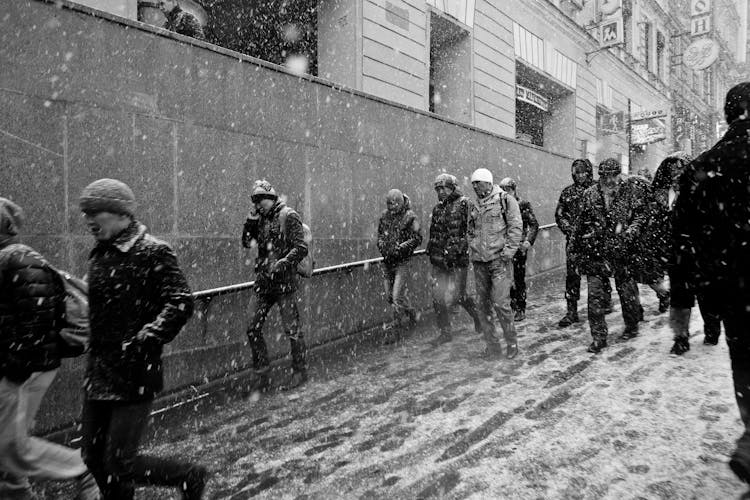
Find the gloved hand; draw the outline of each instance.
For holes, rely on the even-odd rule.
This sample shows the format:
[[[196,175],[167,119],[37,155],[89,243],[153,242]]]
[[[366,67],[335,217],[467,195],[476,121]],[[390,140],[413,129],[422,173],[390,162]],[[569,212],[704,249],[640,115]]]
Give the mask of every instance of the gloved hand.
[[[271,274],[275,274],[282,273],[285,271],[289,264],[289,262],[286,258],[282,258],[273,263],[271,270]]]

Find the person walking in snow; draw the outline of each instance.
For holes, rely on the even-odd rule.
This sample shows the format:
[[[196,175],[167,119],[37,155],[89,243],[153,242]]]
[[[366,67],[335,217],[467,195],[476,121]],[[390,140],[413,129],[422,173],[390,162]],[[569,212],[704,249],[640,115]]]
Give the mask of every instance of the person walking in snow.
[[[511,307],[514,312],[514,321],[525,321],[526,299],[527,295],[525,278],[526,274],[526,263],[529,249],[534,245],[539,229],[539,225],[534,213],[530,202],[518,196],[516,181],[509,177],[506,177],[498,184],[504,191],[514,197],[518,202],[521,214],[523,224],[521,240],[518,250],[514,256],[513,260],[514,276],[514,283],[511,289]]]
[[[77,498],[81,500],[94,500],[100,497],[95,480],[84,463],[80,450],[69,448],[28,435],[45,394],[54,380],[60,367],[62,346],[59,332],[63,326],[63,286],[55,271],[39,253],[18,241],[18,235],[23,222],[23,213],[20,207],[8,199],[0,199],[0,498],[12,500],[33,499],[28,479],[77,479],[79,490]]]
[[[597,353],[607,346],[608,327],[605,319],[607,299],[603,281],[613,275],[620,299],[626,329],[620,337],[624,341],[637,336],[640,311],[635,278],[632,269],[632,256],[637,250],[636,246],[648,216],[646,200],[645,180],[634,176],[624,178],[621,174],[621,165],[616,159],[610,158],[601,162],[598,168],[599,181],[584,192],[580,217],[572,236],[573,253],[578,257],[577,261],[580,271],[588,277],[588,317],[593,341],[587,351]]]
[[[743,82],[731,88],[727,93],[724,108],[728,131],[714,146],[691,162],[680,179],[679,191],[674,208],[673,232],[675,258],[674,269],[679,275],[694,277],[688,284],[699,293],[709,292],[717,295],[717,303],[722,305],[721,316],[724,322],[737,404],[745,429],[729,462],[731,469],[743,481],[750,482],[750,337],[747,332],[750,321],[750,184],[750,169],[747,162],[750,157],[750,82]]]
[[[247,334],[252,353],[253,365],[256,375],[253,391],[266,392],[270,387],[270,362],[266,343],[262,331],[267,316],[274,304],[278,304],[283,329],[289,339],[292,362],[292,372],[290,378],[280,386],[282,390],[289,390],[300,386],[308,381],[307,364],[307,350],[302,331],[297,304],[297,293],[298,286],[297,267],[308,253],[301,218],[297,212],[280,200],[273,186],[267,180],[256,180],[251,193],[252,206],[242,231],[242,243],[245,248],[257,248],[257,256],[255,264],[255,306]]]
[[[518,202],[494,183],[492,174],[488,169],[480,168],[472,173],[471,180],[478,202],[472,209],[469,228],[470,240],[470,257],[473,263],[480,321],[487,346],[484,355],[493,359],[503,353],[495,333],[495,328],[491,318],[493,307],[499,318],[506,343],[506,356],[510,359],[517,357],[518,349],[513,314],[510,304],[510,291],[513,284],[513,258],[520,245],[522,230],[522,219]]]
[[[721,327],[721,319],[719,313],[721,306],[717,301],[721,292],[695,288],[692,277],[681,275],[679,267],[673,266],[674,262],[672,235],[672,219],[674,215],[674,207],[680,192],[679,179],[691,160],[685,152],[678,152],[667,156],[657,168],[652,185],[655,202],[659,204],[667,215],[663,220],[656,221],[664,235],[662,243],[666,249],[663,259],[667,262],[671,292],[670,325],[674,335],[674,343],[670,351],[671,354],[682,355],[690,349],[689,338],[689,325],[691,310],[697,300],[699,308],[704,324],[704,345],[717,345]]]
[[[174,459],[140,455],[138,451],[140,440],[146,432],[154,398],[163,389],[162,347],[175,338],[192,314],[193,302],[191,291],[170,246],[149,234],[146,227],[134,218],[135,198],[131,188],[116,179],[100,179],[84,187],[79,202],[86,224],[96,242],[88,261],[90,346],[85,375],[82,420],[82,447],[84,460],[94,476],[105,499],[132,499],[136,485],[157,485],[177,488],[186,500],[200,500],[208,474],[204,467]]]
[[[384,283],[388,301],[393,310],[394,323],[390,333],[385,339],[386,343],[394,342],[398,340],[406,328],[416,324],[417,316],[416,311],[410,304],[407,286],[408,264],[412,254],[422,242],[422,236],[419,222],[411,206],[409,198],[398,189],[392,189],[387,193],[386,200],[387,209],[381,214],[378,224],[377,237],[377,246],[383,258]]]
[[[575,159],[571,166],[571,175],[574,182],[563,189],[559,198],[555,213],[555,219],[558,227],[566,238],[566,282],[565,295],[567,311],[558,324],[559,327],[567,327],[579,321],[577,306],[580,295],[581,274],[579,270],[579,256],[574,253],[571,243],[573,232],[580,216],[584,192],[594,184],[593,173],[593,166],[588,159]],[[605,298],[605,313],[612,312],[610,279],[604,276],[601,280],[602,288]]]
[[[476,332],[481,333],[482,324],[480,320],[475,302],[467,293],[466,287],[469,262],[469,248],[468,239],[469,221],[473,203],[459,191],[456,177],[450,174],[444,173],[437,176],[433,186],[439,199],[432,212],[427,250],[432,268],[431,273],[433,300],[437,326],[441,334],[432,342],[436,345],[452,341],[450,310],[456,303],[462,306],[474,321]]]

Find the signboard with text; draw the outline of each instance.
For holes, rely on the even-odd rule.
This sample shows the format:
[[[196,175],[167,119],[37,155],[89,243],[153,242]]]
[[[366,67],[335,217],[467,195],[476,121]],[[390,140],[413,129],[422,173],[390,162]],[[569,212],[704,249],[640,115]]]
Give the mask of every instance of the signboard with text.
[[[712,39],[708,38],[702,38],[693,42],[688,46],[683,55],[683,63],[689,68],[693,70],[704,70],[713,64],[718,58],[720,50],[718,43]]]
[[[711,0],[691,0],[691,16],[698,16],[711,13]]]
[[[632,145],[644,145],[660,141],[666,139],[666,120],[664,117],[648,118],[630,122],[631,142]]]
[[[516,85],[516,99],[523,102],[530,104],[544,111],[549,111],[549,100],[540,94],[520,85]]]

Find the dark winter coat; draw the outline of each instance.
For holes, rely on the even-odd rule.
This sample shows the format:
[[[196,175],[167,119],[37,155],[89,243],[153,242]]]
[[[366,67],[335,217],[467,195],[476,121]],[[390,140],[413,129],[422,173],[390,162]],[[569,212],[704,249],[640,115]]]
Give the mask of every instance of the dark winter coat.
[[[277,200],[267,214],[261,215],[255,219],[247,219],[244,225],[242,237],[242,243],[245,248],[252,248],[257,244],[258,253],[255,266],[256,277],[255,282],[255,288],[258,293],[267,294],[286,294],[296,291],[298,287],[297,266],[308,253],[308,248],[305,242],[301,218],[296,211],[288,209],[284,232],[280,225],[280,212],[286,208],[286,204]]]
[[[377,239],[377,246],[384,260],[384,264],[391,267],[396,266],[408,260],[412,253],[418,248],[422,241],[421,229],[415,213],[411,210],[409,198],[404,194],[404,204],[400,211],[394,214],[387,210],[383,212],[379,220]]]
[[[701,289],[721,290],[734,304],[744,308],[750,301],[750,196],[750,120],[737,120],[731,124],[725,135],[717,144],[690,163],[680,179],[680,187],[674,210],[673,229],[673,249],[675,256],[675,271],[682,276],[692,276],[694,285]]]
[[[183,10],[178,6],[166,14],[166,20],[164,28],[173,32],[198,39],[203,40],[205,39],[203,29],[198,19],[192,14]]]
[[[571,241],[572,251],[577,257],[577,264],[582,274],[601,276],[613,276],[615,266],[631,269],[635,263],[633,256],[638,250],[639,241],[647,222],[648,213],[647,198],[647,182],[640,177],[624,177],[616,189],[609,209],[605,208],[604,196],[598,182],[584,192],[580,215],[573,232]]]
[[[668,208],[666,198],[662,197],[652,186],[645,186],[647,215],[645,224],[638,241],[638,245],[633,256],[635,277],[638,282],[646,284],[651,284],[659,281],[665,276],[671,253],[671,214]]]
[[[555,214],[555,219],[558,227],[568,240],[572,234],[580,215],[583,199],[584,192],[593,185],[593,181],[582,185],[572,184],[564,188],[560,195]]]
[[[534,243],[538,233],[539,225],[530,202],[519,198],[518,201],[520,211],[523,225],[522,230],[521,243],[528,241],[532,246]]]
[[[112,242],[99,242],[90,254],[88,277],[91,337],[85,385],[87,399],[137,401],[150,399],[163,388],[162,347],[176,336],[193,313],[193,300],[191,292],[174,253],[168,244],[148,234],[145,226],[135,221]],[[139,334],[146,337],[141,340],[137,338]]]
[[[41,255],[28,246],[6,240],[0,247],[0,378],[6,376],[13,381],[21,382],[27,379],[32,372],[53,370],[60,366],[60,358],[58,346],[59,337],[58,333],[62,326],[63,308],[63,293],[62,285]]]
[[[427,250],[432,265],[445,269],[465,267],[469,266],[468,223],[471,211],[472,203],[468,198],[456,190],[442,202],[435,205],[432,212]]]

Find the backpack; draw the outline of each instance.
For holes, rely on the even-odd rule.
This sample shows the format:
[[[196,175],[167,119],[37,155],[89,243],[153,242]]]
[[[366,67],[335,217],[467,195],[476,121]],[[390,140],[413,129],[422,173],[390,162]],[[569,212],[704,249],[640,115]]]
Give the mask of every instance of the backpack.
[[[56,278],[63,292],[63,298],[60,307],[64,325],[58,333],[66,348],[62,349],[61,356],[66,357],[73,357],[82,354],[87,350],[90,336],[88,296],[88,286],[86,282],[54,267],[42,258],[47,268]],[[11,256],[12,252],[18,248],[16,245],[10,245],[0,251],[0,263]]]
[[[314,263],[312,256],[313,252],[313,239],[310,227],[304,223],[302,223],[303,237],[308,249],[308,254],[301,260],[297,266],[297,274],[308,279],[313,275]],[[282,234],[286,239],[286,220],[289,213],[293,211],[293,209],[287,206],[280,211],[279,218],[279,223]]]

